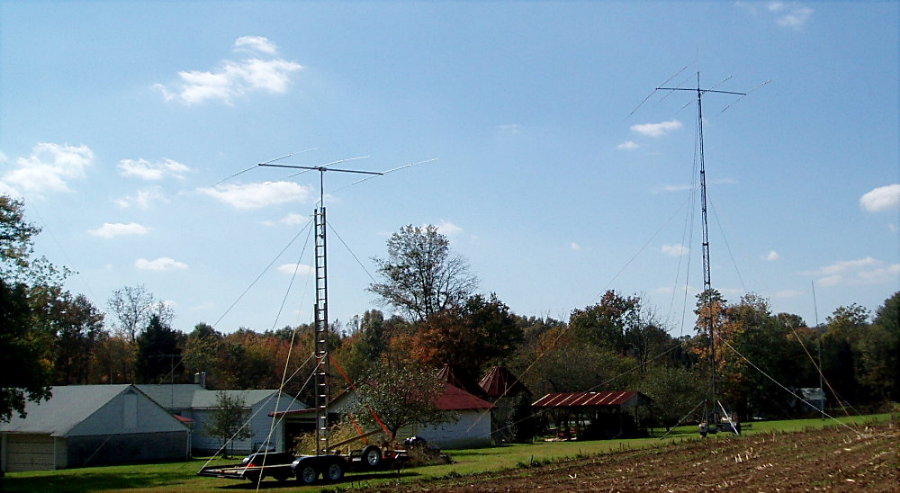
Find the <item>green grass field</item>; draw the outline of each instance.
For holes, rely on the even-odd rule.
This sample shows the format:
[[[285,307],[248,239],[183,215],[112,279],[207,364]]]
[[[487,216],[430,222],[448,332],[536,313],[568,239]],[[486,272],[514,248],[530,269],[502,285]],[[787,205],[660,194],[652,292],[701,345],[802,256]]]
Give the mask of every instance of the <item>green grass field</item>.
[[[374,474],[348,474],[344,482],[336,484],[301,488],[292,482],[280,483],[270,479],[263,482],[260,489],[283,491],[341,491],[362,486],[377,486],[437,477],[446,477],[514,468],[562,460],[596,455],[612,451],[661,446],[675,442],[699,439],[694,425],[675,429],[663,439],[658,438],[664,431],[656,430],[655,437],[639,439],[562,442],[541,442],[475,449],[447,450],[453,460],[452,464],[405,469],[398,474],[394,471]],[[0,482],[0,491],[45,492],[80,491],[178,492],[207,492],[229,490],[254,491],[255,487],[250,482],[201,477],[195,475],[207,460],[194,460],[172,463],[114,466],[7,474]],[[891,414],[880,414],[835,420],[821,419],[757,422],[744,425],[743,435],[776,432],[789,432],[833,426],[860,425],[869,422],[891,420]],[[220,460],[211,464],[235,463],[240,459]]]

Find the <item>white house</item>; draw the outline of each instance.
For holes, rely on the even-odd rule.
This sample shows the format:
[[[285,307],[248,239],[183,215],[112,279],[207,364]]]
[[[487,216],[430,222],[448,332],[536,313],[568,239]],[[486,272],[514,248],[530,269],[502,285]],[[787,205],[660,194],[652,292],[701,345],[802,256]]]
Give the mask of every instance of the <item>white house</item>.
[[[28,401],[25,408],[26,418],[20,418],[16,413],[9,422],[0,424],[0,460],[4,472],[57,469],[123,463],[169,460],[182,460],[190,457],[191,431],[186,425],[133,385],[86,385],[53,387],[51,399],[39,403]]]
[[[209,390],[198,384],[156,384],[154,385],[137,385],[137,387],[170,412],[191,420],[193,431],[192,447],[195,454],[210,454],[218,452],[223,446],[222,438],[208,436],[206,432],[210,418],[218,407],[219,394],[223,392],[230,397],[240,399],[244,404],[244,408],[250,418],[247,424],[251,431],[251,438],[236,440],[228,446],[229,453],[244,454],[268,448],[277,451],[285,451],[285,422],[281,419],[273,419],[272,413],[298,410],[306,408],[305,404],[273,389],[261,390]]]
[[[413,436],[424,438],[429,443],[441,448],[463,448],[492,445],[492,423],[491,414],[492,404],[450,383],[446,383],[444,392],[435,402],[437,409],[455,412],[458,417],[457,421],[435,425],[427,424],[412,425],[400,429],[397,434],[398,440]],[[355,407],[357,399],[354,391],[349,391],[338,396],[330,403],[329,410],[334,413],[342,414],[350,411]]]

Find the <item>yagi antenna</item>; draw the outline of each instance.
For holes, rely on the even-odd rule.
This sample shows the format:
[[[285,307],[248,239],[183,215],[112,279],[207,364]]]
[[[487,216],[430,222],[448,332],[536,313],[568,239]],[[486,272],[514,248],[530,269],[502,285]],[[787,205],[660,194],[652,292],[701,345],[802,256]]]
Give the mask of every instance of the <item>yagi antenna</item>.
[[[271,162],[263,163],[259,163],[258,166],[279,168],[298,169],[305,170],[290,176],[294,176],[311,171],[319,171],[320,177],[320,206],[324,207],[324,176],[325,172],[334,172],[369,175],[382,175],[385,173],[378,172],[359,170],[336,168],[328,167],[341,163],[366,158],[369,156],[357,156],[359,157],[346,158],[315,166],[309,166],[286,164],[274,164]]]
[[[228,176],[218,182],[213,186],[216,186],[228,180],[229,180],[258,167],[258,165],[255,165]],[[268,164],[279,160],[288,158],[296,155],[302,153],[310,151],[315,150],[315,148],[312,148],[292,153],[273,159],[261,164]]]

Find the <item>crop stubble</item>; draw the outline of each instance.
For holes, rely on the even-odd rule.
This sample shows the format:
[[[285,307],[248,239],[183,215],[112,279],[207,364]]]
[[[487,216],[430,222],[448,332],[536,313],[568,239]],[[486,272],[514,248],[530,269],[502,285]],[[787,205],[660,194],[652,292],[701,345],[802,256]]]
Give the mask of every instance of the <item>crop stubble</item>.
[[[632,492],[753,491],[757,492],[838,491],[900,492],[898,449],[900,443],[897,423],[889,422],[865,427],[857,427],[855,432],[843,427],[788,433],[782,432],[731,438],[700,439],[652,448],[611,453],[584,459],[569,460],[535,467],[531,466],[497,473],[483,474],[403,485],[403,490],[435,492],[492,492],[549,490],[553,491]]]

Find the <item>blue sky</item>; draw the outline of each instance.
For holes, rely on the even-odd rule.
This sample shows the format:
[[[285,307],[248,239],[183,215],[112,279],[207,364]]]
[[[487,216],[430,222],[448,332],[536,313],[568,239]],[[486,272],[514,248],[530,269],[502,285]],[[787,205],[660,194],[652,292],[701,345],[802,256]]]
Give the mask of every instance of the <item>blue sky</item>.
[[[644,298],[646,307],[675,334],[690,333],[694,295],[702,286],[695,162],[696,108],[689,93],[647,95],[673,75],[670,85],[695,86],[698,71],[703,86],[730,91],[754,91],[744,99],[710,94],[704,98],[704,137],[709,184],[712,284],[733,302],[748,291],[767,297],[774,311],[797,313],[812,325],[839,306],[856,302],[873,310],[900,287],[900,171],[898,109],[900,3],[891,2],[66,2],[1,0],[0,5],[0,191],[25,199],[28,219],[42,227],[37,252],[78,272],[67,281],[70,290],[89,296],[102,310],[115,289],[142,284],[176,311],[175,328],[188,331],[198,322],[214,323],[224,333],[243,327],[264,330],[310,321],[313,294],[306,226],[318,199],[318,176],[252,166],[286,154],[299,153],[278,163],[312,165],[359,157],[341,166],[378,172],[433,159],[360,184],[358,176],[326,173],[331,319],[343,321],[379,305],[366,288],[376,272],[371,257],[386,255],[386,238],[405,225],[437,224],[478,277],[480,292],[495,292],[516,314],[567,318],[571,310],[591,305],[607,288]],[[279,314],[297,263],[302,265]]]

